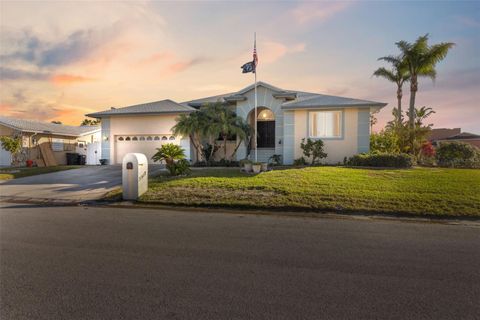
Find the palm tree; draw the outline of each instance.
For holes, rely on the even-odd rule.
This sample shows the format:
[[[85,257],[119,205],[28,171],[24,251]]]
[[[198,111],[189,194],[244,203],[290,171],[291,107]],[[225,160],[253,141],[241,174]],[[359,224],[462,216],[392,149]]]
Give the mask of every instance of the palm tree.
[[[176,160],[180,160],[185,159],[185,156],[184,149],[177,145],[170,143],[169,143],[162,145],[161,148],[157,148],[157,152],[152,156],[152,160],[156,162],[163,161],[167,164],[167,167],[172,165],[175,161]]]
[[[219,136],[223,141],[223,148],[224,154],[223,158],[227,159],[227,146],[228,138],[235,135],[241,142],[249,136],[250,127],[242,118],[237,116],[233,110],[219,102],[205,105],[202,110],[206,115],[209,120],[207,129],[205,127],[205,132],[210,138],[211,143],[213,147],[212,148],[210,158],[212,157],[215,150],[215,141]],[[238,148],[238,144],[234,151],[234,154]]]
[[[176,119],[177,123],[172,129],[174,135],[188,136],[194,147],[196,151],[196,156],[197,162],[199,159],[199,155],[203,153],[199,151],[203,148],[201,141],[204,130],[206,123],[204,114],[199,111],[196,111],[189,114],[182,114]]]
[[[392,69],[387,69],[383,67],[379,68],[372,74],[377,77],[382,77],[396,84],[397,88],[397,119],[396,117],[397,123],[402,123],[402,110],[403,84],[410,80],[410,74],[406,65],[401,57],[389,56],[378,58],[378,60],[386,61],[392,64]]]
[[[435,67],[437,63],[443,60],[454,45],[454,43],[448,42],[444,42],[430,46],[428,43],[428,33],[426,35],[419,37],[413,44],[405,41],[400,41],[396,43],[397,47],[401,50],[401,56],[407,67],[411,77],[410,80],[410,92],[409,115],[409,126],[412,131],[411,137],[413,144],[413,131],[415,128],[415,103],[416,93],[418,90],[418,77],[429,77],[434,81],[436,77],[436,72]]]

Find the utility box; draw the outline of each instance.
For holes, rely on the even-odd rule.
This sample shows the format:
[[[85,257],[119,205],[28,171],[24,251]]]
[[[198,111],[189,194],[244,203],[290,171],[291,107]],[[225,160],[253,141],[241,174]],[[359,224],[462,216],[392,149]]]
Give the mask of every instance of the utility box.
[[[147,159],[145,155],[140,153],[129,153],[124,156],[122,163],[122,179],[123,195],[123,199],[128,200],[136,200],[144,193],[148,190],[148,163]]]

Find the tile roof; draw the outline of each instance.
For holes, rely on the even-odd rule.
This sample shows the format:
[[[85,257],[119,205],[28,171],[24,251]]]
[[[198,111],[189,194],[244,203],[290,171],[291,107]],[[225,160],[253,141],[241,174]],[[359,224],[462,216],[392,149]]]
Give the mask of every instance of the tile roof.
[[[109,110],[88,114],[86,116],[97,118],[104,116],[119,115],[148,114],[159,114],[180,113],[196,111],[191,106],[185,105],[180,104],[168,99],[164,100],[147,103],[135,105],[119,108],[113,108]]]
[[[95,132],[100,130],[100,126],[71,126],[67,125],[50,123],[28,120],[21,119],[17,119],[6,117],[0,116],[0,124],[16,130],[24,132],[43,133],[47,133],[59,135],[72,136],[81,136]]]

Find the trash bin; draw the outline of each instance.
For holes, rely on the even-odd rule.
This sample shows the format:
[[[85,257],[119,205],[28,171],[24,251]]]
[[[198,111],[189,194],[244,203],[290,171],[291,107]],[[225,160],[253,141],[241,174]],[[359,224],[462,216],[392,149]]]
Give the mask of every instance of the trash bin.
[[[77,153],[66,153],[67,161],[67,165],[78,165],[79,163],[79,154]]]
[[[78,157],[78,164],[81,165],[86,165],[86,155],[83,155],[79,154]]]

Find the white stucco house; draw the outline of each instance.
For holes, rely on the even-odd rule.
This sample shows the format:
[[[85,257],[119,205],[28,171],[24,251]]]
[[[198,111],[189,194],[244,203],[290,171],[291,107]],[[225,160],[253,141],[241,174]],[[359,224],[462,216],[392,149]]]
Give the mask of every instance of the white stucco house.
[[[337,163],[355,154],[369,151],[370,113],[385,107],[386,103],[334,96],[279,88],[263,82],[257,82],[257,129],[258,133],[256,146],[259,161],[267,161],[274,154],[280,155],[284,164],[292,164],[295,159],[302,156],[300,145],[303,138],[322,139],[325,144],[325,150],[328,154],[326,163]],[[238,116],[244,117],[253,127],[254,123],[254,86],[253,84],[240,91],[178,103],[171,100],[165,100],[120,108],[115,108],[87,115],[87,116],[102,119],[102,158],[108,159],[110,164],[119,164],[126,153],[133,152],[144,153],[149,159],[163,143],[175,143],[180,145],[186,150],[186,154],[193,160],[194,154],[188,137],[174,137],[171,130],[180,114],[193,112],[206,103],[220,101],[227,107],[234,109]],[[246,158],[247,145],[242,144],[235,156],[237,160]],[[254,156],[252,150],[250,157]]]

